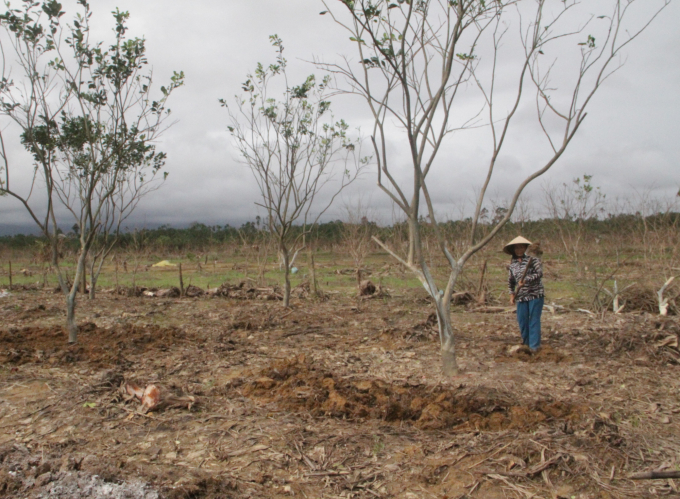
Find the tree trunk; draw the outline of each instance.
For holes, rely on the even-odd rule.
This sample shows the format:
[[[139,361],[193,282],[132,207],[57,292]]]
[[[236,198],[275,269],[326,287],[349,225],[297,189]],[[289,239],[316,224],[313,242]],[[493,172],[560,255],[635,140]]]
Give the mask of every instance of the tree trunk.
[[[413,223],[410,219],[408,223],[409,225],[409,247],[407,263],[411,266],[414,262],[416,250],[416,230],[417,230],[416,226],[417,222]]]
[[[86,273],[87,265],[87,258],[85,258],[85,259],[82,266],[81,285],[81,293],[86,294],[87,292],[87,271]]]
[[[312,245],[310,241],[308,248],[308,262],[310,270],[310,290],[313,296],[318,296],[318,288],[317,284],[315,268],[315,264]]]
[[[85,273],[85,263],[87,256],[87,252],[88,248],[82,250],[77,262],[76,270],[71,288],[72,289],[66,291],[67,311],[67,327],[69,334],[69,343],[77,343],[78,328],[75,316],[75,310],[78,290],[81,285],[86,282],[84,277]]]
[[[444,376],[454,376],[458,374],[458,368],[455,353],[454,333],[451,324],[451,316],[450,312],[451,296],[437,288],[423,254],[422,247],[422,241],[420,237],[420,229],[417,218],[409,218],[410,232],[410,245],[409,254],[412,249],[422,273],[421,280],[425,288],[433,299],[436,307],[441,348],[442,368]],[[449,279],[450,288],[453,289],[459,275],[461,266],[453,269]],[[417,214],[417,203],[413,203],[414,211]]]
[[[107,252],[103,252],[99,260],[98,265],[96,255],[92,262],[90,272],[90,290],[89,297],[91,300],[95,300],[95,289],[104,264],[107,256]],[[116,290],[118,287],[117,264],[116,261]]]
[[[456,376],[459,372],[456,359],[454,342],[453,339],[453,335],[441,346],[442,368],[444,376]],[[450,328],[450,320],[447,326]]]
[[[95,289],[98,276],[99,272],[95,270],[97,259],[95,254],[92,260],[90,270],[90,290],[88,296],[89,300],[95,300]]]
[[[288,308],[290,304],[291,287],[290,280],[290,259],[289,254],[287,248],[282,247],[281,251],[283,256],[284,266],[284,277],[285,281],[284,288],[283,307]]]
[[[442,369],[444,376],[454,376],[458,374],[458,368],[455,353],[455,346],[453,330],[451,324],[450,303],[445,303],[443,297],[436,297],[435,300],[441,346]]]
[[[67,327],[69,336],[68,343],[77,343],[78,328],[75,317],[75,311],[76,299],[75,292],[71,292],[67,297]],[[77,286],[78,285],[74,284],[74,291],[77,291]]]
[[[95,290],[98,276],[93,272],[91,272],[90,279],[90,286],[89,299],[91,300],[95,300]]]

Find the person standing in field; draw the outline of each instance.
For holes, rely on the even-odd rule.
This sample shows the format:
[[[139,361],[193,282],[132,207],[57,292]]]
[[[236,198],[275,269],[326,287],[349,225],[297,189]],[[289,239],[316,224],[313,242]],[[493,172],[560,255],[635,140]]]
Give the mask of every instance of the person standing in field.
[[[541,347],[541,315],[544,302],[544,289],[542,281],[543,273],[541,259],[537,256],[529,256],[525,253],[532,243],[523,237],[519,236],[504,246],[503,251],[512,257],[510,262],[508,283],[510,291],[510,304],[516,304],[517,310],[517,317],[523,344],[529,347],[533,353]]]

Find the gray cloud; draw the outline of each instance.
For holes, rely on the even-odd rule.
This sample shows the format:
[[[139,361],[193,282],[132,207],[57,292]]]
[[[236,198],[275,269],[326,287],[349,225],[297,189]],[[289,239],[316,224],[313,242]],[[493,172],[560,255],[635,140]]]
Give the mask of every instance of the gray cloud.
[[[131,12],[130,35],[147,38],[148,56],[158,85],[169,79],[174,69],[186,71],[186,86],[178,90],[170,105],[177,123],[167,131],[159,145],[168,155],[169,178],[161,189],[149,195],[139,206],[130,225],[153,226],[163,223],[179,225],[197,221],[213,224],[239,224],[256,216],[257,187],[248,169],[240,163],[226,131],[227,113],[218,104],[219,97],[229,100],[240,91],[240,84],[258,61],[268,63],[275,58],[267,36],[276,33],[283,38],[292,73],[297,79],[317,70],[305,61],[316,57],[336,62],[341,54],[355,55],[346,33],[333,24],[329,16],[318,16],[323,4],[313,0],[199,1],[189,2],[154,0],[100,0],[93,2],[95,38],[111,38],[112,19],[109,13],[117,6]],[[588,117],[569,150],[545,178],[554,183],[566,182],[585,173],[594,174],[594,182],[612,197],[629,195],[635,187],[650,186],[660,195],[670,196],[680,188],[680,149],[674,115],[680,104],[680,54],[675,48],[680,45],[680,33],[676,28],[680,7],[675,1],[646,33],[626,51],[628,59],[622,69],[609,80],[594,101]],[[488,158],[488,131],[478,130],[453,139],[442,150],[431,176],[431,188],[439,213],[454,215],[482,183]],[[540,167],[547,145],[535,129],[523,128],[532,114],[531,108],[517,117],[520,128],[511,133],[490,190],[499,198],[509,198],[522,176]],[[387,197],[376,188],[373,168],[342,197],[347,202],[359,197],[369,198],[377,217],[389,222],[393,210]],[[344,97],[335,103],[335,114],[368,133],[371,119],[362,100]],[[15,200],[0,197],[0,227],[6,232],[12,224],[30,225],[30,219]],[[395,175],[406,182],[410,177],[408,154],[401,154],[405,142],[396,135],[393,141]],[[30,165],[30,161],[15,138],[7,144],[15,164]],[[539,183],[526,191],[529,198],[540,199]],[[340,203],[326,218],[341,218],[344,212]],[[17,172],[16,184],[27,188],[28,177]],[[70,17],[75,2],[71,0],[63,2]]]

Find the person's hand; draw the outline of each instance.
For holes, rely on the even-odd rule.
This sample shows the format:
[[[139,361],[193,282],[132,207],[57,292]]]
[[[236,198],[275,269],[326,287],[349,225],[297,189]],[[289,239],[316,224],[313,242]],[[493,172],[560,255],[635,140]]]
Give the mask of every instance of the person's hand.
[[[514,305],[515,303],[515,296],[516,295],[512,294],[510,296],[510,301],[511,305]]]
[[[525,282],[526,281],[523,280],[519,281],[518,286],[519,288],[524,287],[525,283]]]

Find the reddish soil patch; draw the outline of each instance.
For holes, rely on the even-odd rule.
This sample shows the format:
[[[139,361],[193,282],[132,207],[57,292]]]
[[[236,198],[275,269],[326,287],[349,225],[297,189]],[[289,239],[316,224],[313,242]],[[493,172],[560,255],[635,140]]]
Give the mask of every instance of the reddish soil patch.
[[[14,364],[42,363],[55,364],[67,364],[79,362],[87,362],[102,367],[125,364],[125,354],[130,351],[137,353],[154,350],[166,351],[168,346],[182,341],[185,337],[185,333],[176,327],[167,328],[151,325],[138,326],[130,324],[110,329],[99,328],[93,323],[80,324],[78,343],[72,346],[67,343],[67,334],[62,326],[13,328],[6,330],[0,330],[0,362]]]
[[[274,403],[285,410],[298,411],[308,411],[315,416],[328,416],[346,419],[378,419],[390,422],[410,422],[423,429],[450,429],[455,432],[481,430],[498,431],[504,429],[531,429],[544,422],[555,420],[576,420],[584,413],[585,408],[571,404],[550,400],[536,401],[527,406],[517,402],[511,394],[492,389],[478,388],[468,391],[462,385],[454,390],[417,384],[400,383],[388,383],[378,379],[364,380],[343,379],[325,369],[317,367],[300,356],[292,360],[275,363],[257,374],[254,378],[232,382],[232,386],[241,386],[242,395]]]

